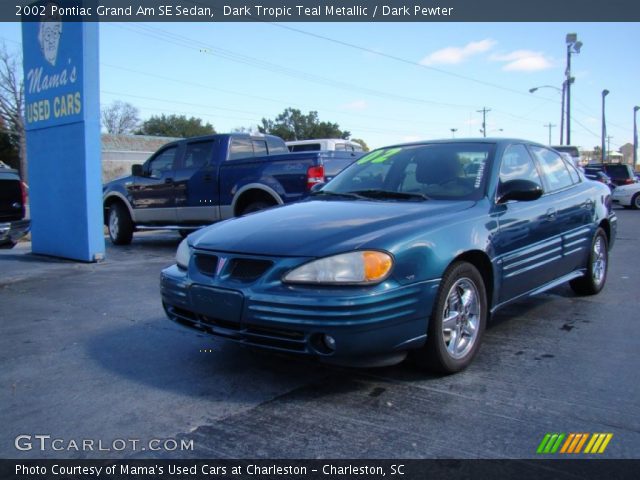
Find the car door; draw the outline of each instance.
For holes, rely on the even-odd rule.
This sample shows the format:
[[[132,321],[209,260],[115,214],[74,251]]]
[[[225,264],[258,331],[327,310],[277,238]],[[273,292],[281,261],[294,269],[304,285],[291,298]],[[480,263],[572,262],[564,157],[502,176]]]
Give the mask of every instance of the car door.
[[[219,172],[218,165],[219,155],[214,154],[216,146],[220,143],[213,139],[188,142],[185,147],[185,151],[181,161],[175,173],[175,194],[177,223],[182,224],[202,225],[211,223],[220,219],[219,201]]]
[[[137,177],[130,187],[132,203],[134,209],[136,222],[143,224],[163,224],[167,225],[176,223],[175,204],[175,190],[174,177],[176,164],[179,159],[180,145],[172,145],[160,150],[143,165],[143,176]]]
[[[562,247],[562,256],[555,262],[553,272],[555,278],[565,275],[584,265],[586,252],[590,245],[593,232],[592,224],[595,213],[595,201],[586,193],[587,189],[573,166],[562,158],[558,153],[548,148],[537,145],[532,145],[528,147],[539,164],[546,194],[542,198],[554,212],[553,220],[547,224],[552,236],[556,241],[560,240]]]
[[[492,242],[497,260],[497,265],[502,279],[498,302],[504,302],[530,291],[552,279],[549,270],[561,255],[561,241],[553,239],[553,231],[549,225],[554,221],[553,209],[548,202],[542,198],[532,201],[509,201],[495,205],[493,214],[498,226]],[[537,166],[524,144],[512,144],[505,149],[501,159],[499,183],[496,201],[500,196],[500,187],[507,181],[520,179],[532,181],[543,187],[541,176]]]

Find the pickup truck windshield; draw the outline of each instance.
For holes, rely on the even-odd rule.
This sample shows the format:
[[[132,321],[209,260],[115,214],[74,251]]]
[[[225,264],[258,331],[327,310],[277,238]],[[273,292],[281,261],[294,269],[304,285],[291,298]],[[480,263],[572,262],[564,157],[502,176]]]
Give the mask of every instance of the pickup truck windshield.
[[[366,155],[346,169],[322,189],[337,194],[356,194],[380,200],[425,199],[458,200],[478,200],[484,195],[486,171],[494,149],[493,144],[473,143],[440,143],[436,144],[414,145],[387,148],[376,150]],[[379,192],[370,195],[366,192]]]

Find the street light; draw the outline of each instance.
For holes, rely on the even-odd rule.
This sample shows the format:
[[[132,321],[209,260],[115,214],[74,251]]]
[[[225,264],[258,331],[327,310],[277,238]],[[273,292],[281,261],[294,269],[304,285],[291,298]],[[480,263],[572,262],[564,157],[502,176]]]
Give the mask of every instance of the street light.
[[[561,111],[560,134],[560,145],[563,145],[564,133],[564,111],[565,99],[566,81],[564,81],[562,85],[562,89],[551,85],[544,85],[536,87],[529,89],[529,93],[533,93],[541,88],[551,88],[562,94],[561,103]],[[549,141],[549,145],[551,145],[551,141]]]
[[[601,151],[602,163],[604,164],[606,160],[607,155],[606,154],[605,146],[606,132],[605,107],[605,97],[610,93],[605,88],[602,92],[602,121],[601,144]]]
[[[577,40],[577,34],[571,33],[566,35],[567,53],[567,57],[566,78],[565,82],[566,86],[566,101],[567,105],[566,110],[566,122],[567,136],[566,134],[567,145],[571,144],[570,136],[571,132],[570,126],[571,96],[571,84],[573,80],[571,76],[571,54],[574,53],[578,54],[583,44]]]
[[[638,110],[640,110],[640,106],[634,106],[633,110],[634,112],[634,123],[633,121],[634,129],[634,142],[633,159],[633,163],[634,171],[636,171],[637,167],[637,156],[638,142],[637,123],[636,119]]]
[[[452,138],[455,138],[455,132],[459,129],[455,128],[450,128],[450,130],[452,133]]]

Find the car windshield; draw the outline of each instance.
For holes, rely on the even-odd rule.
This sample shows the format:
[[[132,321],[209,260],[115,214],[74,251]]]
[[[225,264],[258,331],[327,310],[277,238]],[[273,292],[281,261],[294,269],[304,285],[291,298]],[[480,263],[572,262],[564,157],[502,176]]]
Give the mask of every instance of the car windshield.
[[[476,200],[484,197],[486,171],[494,149],[493,144],[466,142],[452,142],[392,147],[376,150],[361,158],[337,176],[322,189],[328,199],[333,194],[356,194],[361,198],[380,200],[407,201],[422,201],[430,199],[449,200]]]

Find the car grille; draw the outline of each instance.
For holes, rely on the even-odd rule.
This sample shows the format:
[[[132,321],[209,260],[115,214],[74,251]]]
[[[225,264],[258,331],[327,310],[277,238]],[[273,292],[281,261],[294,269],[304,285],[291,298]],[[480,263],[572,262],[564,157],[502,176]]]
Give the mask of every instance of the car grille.
[[[203,274],[209,276],[215,276],[216,270],[218,263],[218,257],[213,255],[209,255],[195,254],[195,264],[197,269]]]
[[[273,262],[266,260],[240,258],[236,258],[231,261],[229,269],[229,274],[232,279],[244,281],[253,281],[261,277],[273,264]]]
[[[181,308],[170,306],[165,307],[170,319],[185,326],[250,345],[297,353],[304,353],[308,351],[306,334],[301,331],[250,325],[243,325],[239,323],[226,321],[197,313]]]

